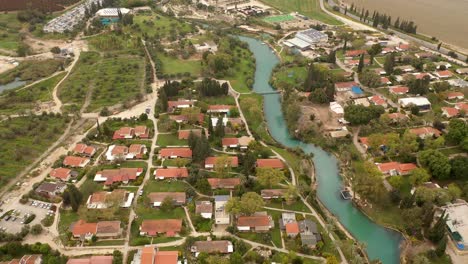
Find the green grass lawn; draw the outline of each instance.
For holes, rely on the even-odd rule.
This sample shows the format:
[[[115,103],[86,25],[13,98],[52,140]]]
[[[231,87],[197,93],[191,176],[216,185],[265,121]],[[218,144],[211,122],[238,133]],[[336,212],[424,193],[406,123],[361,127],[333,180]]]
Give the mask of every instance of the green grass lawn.
[[[178,134],[159,134],[157,139],[157,143],[156,144],[161,147],[172,146],[183,146],[188,144],[187,140],[184,140],[178,139]]]
[[[241,93],[245,93],[252,92],[248,86],[253,85],[253,81],[255,69],[255,64],[252,60],[252,58],[250,50],[238,47],[235,52],[239,60],[234,66],[234,75],[226,78],[230,81],[230,83],[234,90]]]
[[[185,192],[188,187],[189,189],[189,185],[186,182],[182,181],[158,181],[151,179],[153,180],[148,181],[145,186],[144,189],[144,196],[152,192]]]
[[[287,85],[289,87],[295,87],[296,89],[300,88],[303,84],[305,80],[307,73],[307,68],[305,67],[293,66],[295,67],[283,67],[273,73],[272,79],[273,83],[273,86],[279,89]]]
[[[191,163],[191,159],[181,158],[178,158],[174,159],[165,159],[163,163],[163,166],[174,167],[182,167],[186,166]]]
[[[15,52],[21,40],[20,39],[19,32],[22,26],[20,22],[17,20],[15,11],[10,13],[4,13],[0,14],[0,49],[10,50]]]
[[[214,97],[203,97],[198,100],[209,105],[221,104],[224,105],[231,105],[235,106],[236,105],[234,97],[230,96],[218,96]]]
[[[334,25],[340,25],[343,23],[323,12],[320,7],[320,3],[319,0],[261,0],[261,1],[282,11],[288,13],[297,11],[301,14],[320,21],[327,24]]]
[[[254,134],[254,136],[257,136],[266,142],[274,142],[267,130],[266,124],[264,120],[263,113],[263,96],[256,94],[249,94],[245,95],[241,95],[239,99],[239,103],[241,108],[248,123],[250,129]]]
[[[174,57],[161,54],[156,55],[162,64],[163,74],[168,75],[174,75],[188,73],[192,76],[200,76],[202,68],[201,61],[199,60],[185,60]]]
[[[67,125],[68,119],[60,117],[44,116],[34,116],[30,117],[20,117],[0,122],[0,169],[1,173],[0,182],[0,187],[11,179],[15,177],[25,168],[29,165],[37,158],[62,135]]]
[[[125,240],[98,240],[97,242],[93,243],[93,246],[114,246],[123,245],[125,244]]]
[[[182,34],[186,34],[192,31],[193,29],[191,25],[182,21],[180,21],[172,17],[165,16],[160,14],[153,13],[151,14],[137,14],[134,18],[134,25],[138,25],[136,31],[134,26],[130,29],[133,34],[135,33],[146,34],[150,36],[158,36],[161,38],[168,38]]]
[[[52,101],[52,93],[53,89],[58,82],[65,76],[65,73],[60,73],[58,75],[38,83],[25,89],[20,88],[18,89],[6,92],[4,96],[0,97],[0,113],[5,114],[14,114],[26,110],[33,110],[35,106],[38,101],[43,102]]]
[[[290,210],[301,212],[310,212],[310,211],[306,205],[300,200],[296,201],[295,202],[291,204],[287,204],[285,201],[273,200],[269,202],[267,202],[265,206],[270,207],[281,209]]]

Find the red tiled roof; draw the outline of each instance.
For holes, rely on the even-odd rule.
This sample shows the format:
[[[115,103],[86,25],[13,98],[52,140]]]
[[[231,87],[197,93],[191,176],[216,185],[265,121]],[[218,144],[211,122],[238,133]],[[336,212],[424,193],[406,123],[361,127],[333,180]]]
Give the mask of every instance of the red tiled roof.
[[[125,182],[130,180],[134,180],[143,172],[143,168],[122,168],[120,169],[109,169],[101,171],[99,171],[95,174],[100,174],[103,178],[107,178],[106,179],[105,185],[110,185],[115,182]]]
[[[200,137],[203,131],[200,129],[194,129],[192,130],[179,130],[178,133],[178,139],[188,139],[190,132],[195,133],[193,134]]]
[[[142,250],[141,254],[141,258],[140,263],[143,264],[153,264],[154,262],[154,258],[156,251],[154,247],[143,247]]]
[[[178,251],[157,251],[154,260],[154,264],[159,264],[157,263],[166,264],[177,264],[178,262]],[[144,264],[143,262],[140,264]]]
[[[369,146],[368,138],[366,137],[359,137],[359,141],[364,145]]]
[[[285,225],[286,233],[289,234],[297,234],[301,231],[299,231],[299,226],[297,222],[290,222],[292,223],[288,223]]]
[[[373,95],[375,96],[370,97],[370,101],[376,105],[385,105],[386,103],[385,99],[382,97],[378,95]]]
[[[410,45],[408,44],[401,44],[397,47],[401,50],[408,50],[410,47]]]
[[[142,144],[133,144],[131,145],[130,145],[129,149],[129,153],[136,154],[142,154],[143,150],[146,146]]]
[[[216,165],[216,162],[218,157],[209,157],[205,159],[205,165]],[[238,157],[236,156],[230,156],[231,160],[231,166],[233,167],[237,167],[238,165]]]
[[[270,224],[270,219],[267,215],[264,215],[260,216],[241,216],[239,217],[237,222],[237,226],[243,226],[256,227],[260,227],[269,226]]]
[[[350,88],[354,86],[358,86],[358,84],[357,83],[352,81],[353,82],[339,82],[335,83],[335,87],[338,88]]]
[[[380,81],[382,84],[386,84],[390,82],[390,80],[386,77],[382,77],[381,76]]]
[[[185,203],[186,199],[186,195],[185,192],[153,192],[149,194],[148,195],[148,199],[149,197],[151,203],[159,202],[163,202],[167,197],[173,198],[172,199],[178,203]]]
[[[165,168],[159,168],[161,169],[156,169],[154,173],[155,177],[174,178],[184,178],[188,177],[188,169],[186,168],[169,168],[163,169]]]
[[[397,162],[388,162],[386,163],[382,163],[377,165],[377,166],[382,173],[387,173],[393,170],[397,171],[399,163]]]
[[[94,147],[86,145],[87,144],[77,144],[74,149],[73,151],[74,153],[85,154],[89,156],[93,155],[95,152],[96,151]]]
[[[214,111],[225,110],[229,110],[234,107],[236,106],[230,105],[210,105],[208,108],[208,110]]]
[[[168,117],[172,120],[177,121],[188,121],[188,117],[185,115],[171,115]],[[198,121],[199,123],[203,123],[204,121],[204,114],[200,113],[199,115],[198,113]]]
[[[430,76],[429,73],[418,73],[420,74],[416,74],[415,77],[417,79],[422,79],[427,76],[431,77]]]
[[[417,168],[417,165],[413,163],[400,163],[398,167],[398,171],[403,174],[407,173]]]
[[[440,77],[449,77],[453,76],[453,73],[451,71],[447,70],[442,70],[444,71],[437,71],[437,75]]]
[[[365,50],[348,50],[350,51],[346,51],[345,56],[347,57],[351,57],[360,56],[361,54],[365,54],[368,52]]]
[[[391,119],[402,119],[407,118],[407,116],[401,113],[395,112],[397,113],[392,113],[388,114],[388,117]]]
[[[240,179],[238,178],[208,178],[208,182],[212,189],[225,188],[233,188],[239,185],[240,185]]]
[[[392,87],[390,88],[390,92],[396,94],[404,94],[408,93],[409,89],[408,87],[404,86],[400,86],[396,87]]]
[[[459,114],[459,110],[457,108],[451,107],[442,107],[442,111],[445,112],[448,117],[453,117],[458,115]]]
[[[145,126],[136,126],[134,129],[134,133],[135,135],[140,137],[141,139],[142,137],[142,135],[147,135],[148,133],[148,128]]]
[[[143,220],[140,229],[141,232],[144,232],[151,236],[154,236],[158,234],[165,233],[169,236],[169,235],[177,233],[181,231],[182,225],[182,220],[180,219],[161,219],[157,220]]]
[[[57,169],[53,169],[50,173],[50,176],[56,178],[60,179],[64,181],[66,181],[70,175],[71,171],[70,169],[64,168],[55,168]]]
[[[459,98],[464,98],[464,94],[460,92],[449,92],[448,94],[447,92],[446,98],[449,99],[453,99],[457,98],[461,97]]]
[[[163,157],[167,158],[173,156],[181,157],[186,158],[191,158],[192,156],[192,150],[189,148],[164,148],[160,150],[160,155]]]
[[[97,229],[96,233],[99,234],[119,233],[120,231],[121,222],[119,221],[101,221],[97,223]]]
[[[419,136],[422,135],[435,134],[433,135],[437,136],[437,137],[441,135],[441,131],[432,127],[419,127],[421,128],[416,128],[410,129],[410,132]]]
[[[278,197],[283,197],[287,190],[285,189],[265,189],[261,190],[261,195],[263,198]]]
[[[86,161],[90,161],[87,159],[82,157],[72,156],[67,156],[63,161],[63,165],[73,167],[78,167],[83,165],[81,164],[88,162]]]
[[[377,166],[382,173],[388,173],[391,171],[396,171],[401,174],[405,174],[417,168],[416,164],[410,163],[388,162],[386,163],[382,163],[377,165]]]
[[[460,110],[465,110],[463,111],[468,112],[468,104],[463,102],[456,104],[456,108]]]
[[[239,139],[237,138],[223,138],[222,141],[222,145],[225,146],[238,145],[239,143]]]
[[[113,137],[114,141],[116,139],[122,139],[129,136],[132,137],[133,137],[135,133],[134,128],[130,127],[121,127],[121,128],[115,131]]]
[[[124,155],[128,153],[129,151],[128,147],[119,145],[115,145],[111,152],[111,153],[113,156],[120,155]]]
[[[188,100],[180,100],[176,101],[168,101],[168,109],[173,108],[184,105],[188,105],[192,106],[195,102],[196,101]]]
[[[88,258],[70,259],[68,260],[66,264],[112,264],[113,258],[113,256],[92,256]]]
[[[256,162],[256,166],[260,168],[275,168],[280,169],[284,168],[284,163],[279,159],[258,159]]]
[[[87,222],[83,220],[79,220],[73,224],[71,232],[72,231],[73,236],[80,236],[88,234],[96,234],[97,230],[97,223],[87,223]]]

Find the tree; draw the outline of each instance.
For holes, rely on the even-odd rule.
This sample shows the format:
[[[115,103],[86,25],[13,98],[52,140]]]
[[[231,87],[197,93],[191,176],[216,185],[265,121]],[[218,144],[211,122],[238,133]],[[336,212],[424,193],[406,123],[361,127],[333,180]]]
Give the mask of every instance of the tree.
[[[431,262],[424,254],[420,254],[418,255],[413,259],[412,263],[415,264],[424,264],[431,263]]]
[[[41,234],[43,230],[42,225],[38,224],[32,226],[30,231],[32,235],[36,235],[34,236]]]
[[[354,39],[354,35],[353,33],[346,30],[343,30],[338,33],[338,37],[344,41],[343,47],[343,51],[345,51],[347,47],[347,44],[348,42],[353,40]]]
[[[460,119],[453,119],[449,121],[448,132],[446,136],[446,137],[449,142],[456,144],[458,144],[464,140],[468,135],[468,127],[464,121]]]
[[[232,157],[230,156],[225,155],[217,157],[216,161],[214,165],[214,169],[218,178],[223,178],[229,177],[229,174],[231,170],[232,164]]]
[[[63,204],[66,206],[71,206],[72,210],[76,213],[82,201],[83,197],[81,192],[77,189],[75,185],[69,184],[66,189],[62,195],[63,200]]]
[[[445,210],[443,213],[431,229],[429,230],[428,237],[433,243],[437,243],[442,240],[442,239],[445,235],[445,230],[447,215],[446,217]]]
[[[333,50],[328,54],[327,58],[327,62],[330,63],[334,63],[332,64],[336,63],[336,52],[337,51]]]
[[[395,64],[395,55],[394,53],[390,53],[385,57],[384,68],[385,72],[390,75],[391,74],[393,74],[393,72]]]
[[[462,190],[454,183],[450,183],[447,188],[448,192],[451,196],[452,198],[452,200],[460,198],[462,194]]]
[[[369,50],[368,48],[368,53],[370,56],[370,64],[373,65],[373,61],[375,56],[381,53],[382,49],[382,47],[381,45],[377,43],[378,44],[373,44]]]
[[[270,188],[278,184],[283,180],[285,179],[285,175],[284,175],[283,171],[277,169],[271,168],[257,168],[256,171],[256,176],[259,183]]]
[[[169,196],[166,196],[161,203],[160,208],[163,211],[168,212],[174,209],[174,201],[173,197]]]
[[[362,84],[369,87],[373,88],[378,87],[381,83],[380,76],[373,70],[367,69],[360,73],[359,75],[359,79]]]
[[[113,257],[112,264],[122,264],[123,262],[123,256],[122,252],[118,251],[119,250],[114,250],[113,253]]]
[[[412,94],[416,94],[423,95],[428,93],[429,92],[429,88],[430,80],[429,76],[425,76],[421,79],[418,79],[412,78],[408,83],[409,92]]]
[[[287,204],[290,204],[296,200],[298,196],[297,190],[295,186],[293,185],[288,185],[288,187],[285,193],[284,192],[284,197],[286,201]]]
[[[468,180],[468,157],[461,156],[457,156],[450,160],[451,170],[451,177],[458,180]]]
[[[258,194],[254,192],[248,192],[243,194],[241,198],[236,197],[230,198],[226,205],[226,210],[231,213],[237,214],[242,213],[240,214],[251,215],[263,208],[265,204],[263,198]]]
[[[440,257],[442,257],[445,253],[445,252],[447,245],[447,238],[445,235],[438,243],[436,248],[435,251],[436,255]]]
[[[385,112],[384,108],[381,106],[373,106],[366,107],[362,105],[349,105],[344,108],[344,118],[353,125],[357,125],[366,124],[370,122],[371,120],[379,118],[381,114]]]
[[[240,253],[236,251],[232,254],[231,255],[229,259],[230,260],[230,264],[243,264],[244,262]]]
[[[326,259],[326,264],[339,264],[339,262],[336,258],[335,256],[331,255],[332,256],[328,256]]]
[[[59,47],[55,46],[53,47],[52,47],[50,51],[55,54],[59,54],[61,51]]]
[[[218,117],[214,133],[217,137],[224,137],[225,133],[224,125],[223,120],[224,117]],[[211,121],[212,120],[208,121],[211,122]]]
[[[359,61],[359,62],[357,70],[358,73],[361,73],[364,67],[364,54],[361,54]]]
[[[419,153],[419,160],[421,164],[429,170],[434,178],[441,180],[448,179],[450,175],[451,168],[448,157],[439,151],[430,149]]]
[[[427,171],[423,168],[417,168],[412,171],[410,177],[409,175],[409,180],[412,185],[415,186],[419,185],[430,180],[431,177]]]

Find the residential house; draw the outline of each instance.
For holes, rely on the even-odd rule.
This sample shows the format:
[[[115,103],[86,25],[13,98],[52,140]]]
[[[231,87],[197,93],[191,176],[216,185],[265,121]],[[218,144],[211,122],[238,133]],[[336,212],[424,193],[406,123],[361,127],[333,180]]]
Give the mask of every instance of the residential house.
[[[294,222],[288,223],[285,226],[286,233],[288,237],[296,237],[300,232],[299,225],[295,220]]]
[[[47,198],[52,198],[58,196],[63,193],[67,186],[65,183],[57,182],[58,183],[52,182],[42,182],[35,190],[36,193]]]
[[[376,95],[368,97],[369,102],[374,105],[379,106],[383,106],[381,107],[387,108],[388,106],[387,102],[386,102],[385,98],[379,95]]]
[[[439,137],[442,133],[442,132],[435,128],[431,127],[422,127],[418,128],[414,128],[409,130],[409,132],[414,134],[423,139],[430,137]]]
[[[179,206],[184,205],[186,202],[186,196],[185,192],[153,192],[147,195],[153,207],[160,207],[166,198],[168,198],[172,199],[174,205]]]
[[[256,167],[259,168],[267,168],[282,169],[284,168],[284,164],[280,159],[272,158],[270,159],[257,159],[256,163]]]
[[[281,230],[285,230],[288,223],[291,223],[296,222],[296,218],[295,213],[285,212],[283,212],[279,221],[279,226]]]
[[[73,155],[74,154],[82,155],[88,157],[92,157],[96,152],[96,148],[92,147],[94,146],[89,146],[85,144],[77,144],[74,149],[73,151]]]
[[[196,258],[200,253],[217,254],[228,254],[233,252],[233,245],[231,241],[225,240],[220,240],[216,241],[198,241],[194,242],[191,248],[191,252],[195,254]]]
[[[116,189],[111,192],[107,192],[103,191],[93,193],[89,196],[86,204],[88,209],[105,209],[112,205],[113,203],[118,202],[120,207],[125,208],[129,208],[131,205],[134,198],[134,193],[121,189]]]
[[[142,139],[148,139],[149,137],[150,131],[149,133],[149,128],[148,128],[145,126],[139,125],[141,126],[136,126],[134,129],[134,133],[135,137]]]
[[[391,85],[392,83],[389,79],[388,77],[380,77],[380,83],[383,85]]]
[[[159,250],[153,246],[146,246],[141,249],[138,249],[137,253],[134,255],[133,260],[130,264],[181,264],[181,261],[178,261],[179,251],[163,251]]]
[[[76,168],[74,167],[84,168],[90,161],[90,159],[81,157],[73,156],[66,156],[63,161],[63,165],[69,167]]]
[[[195,136],[201,137],[202,133],[202,130],[200,129],[192,129],[188,130],[179,130],[178,133],[178,139],[181,140],[187,140],[189,137],[191,131]]]
[[[440,70],[442,68],[448,69],[452,67],[452,65],[450,63],[446,62],[434,62],[434,66],[435,65],[437,70]]]
[[[455,117],[459,115],[459,110],[457,108],[453,107],[443,107],[441,108],[442,112],[442,115],[448,118],[450,118]]]
[[[266,232],[270,230],[270,229],[274,227],[274,223],[271,217],[265,212],[258,212],[251,216],[239,216],[237,220],[237,229],[240,231]]]
[[[421,53],[416,53],[415,56],[420,59],[424,59],[433,57],[433,54],[428,52],[419,52]]]
[[[358,66],[360,60],[345,60],[345,64],[348,66],[355,67],[353,66]],[[370,65],[370,59],[364,59],[364,65]]]
[[[209,105],[208,108],[207,113],[218,113],[229,114],[230,110],[231,109],[237,107],[233,105]]]
[[[376,163],[377,166],[380,172],[386,175],[394,176],[397,175],[407,175],[411,173],[411,171],[417,168],[417,165],[413,163],[406,163],[392,162],[388,162],[386,163]]]
[[[442,78],[446,79],[444,78],[449,78],[453,77],[453,73],[451,71],[447,70],[442,70],[444,71],[436,71],[435,74],[437,77],[442,79]]]
[[[218,49],[216,44],[212,41],[208,41],[201,44],[195,44],[193,45],[195,49],[198,53],[211,52],[216,53]]]
[[[265,189],[261,190],[261,195],[264,200],[268,200],[275,199],[284,198],[284,196],[287,191],[287,189]]]
[[[220,157],[209,157],[205,159],[205,169],[212,169],[215,167],[217,160]],[[228,157],[231,161],[231,167],[238,167],[239,163],[238,158],[237,156],[228,156]]]
[[[79,220],[71,225],[70,229],[74,238],[77,238],[86,240],[90,240],[94,236],[104,238],[108,238],[119,237],[121,234],[121,221],[102,221],[95,223],[89,223],[83,220]]]
[[[415,69],[413,66],[409,65],[404,65],[400,66],[396,66],[395,65],[394,70],[401,70],[401,72],[406,73],[412,72],[416,70]]]
[[[226,210],[226,204],[230,198],[230,196],[228,195],[216,195],[214,196],[215,202],[215,224],[220,225],[226,225],[230,224],[230,216],[228,212]]]
[[[195,213],[197,214],[202,216],[200,217],[207,219],[211,219],[213,214],[213,205],[211,201],[196,201],[195,208]]]
[[[187,178],[188,176],[188,169],[186,168],[168,168],[164,169],[165,168],[159,168],[154,171],[154,173],[155,179],[159,179],[161,180],[166,179],[170,179]]]
[[[431,110],[431,104],[427,98],[423,97],[409,97],[407,98],[402,98],[398,99],[398,103],[399,103],[401,107],[405,108],[409,108],[412,106],[417,106],[420,110],[422,112],[426,112]]]
[[[140,229],[140,235],[145,236],[156,236],[162,234],[168,237],[173,237],[177,235],[181,231],[182,227],[182,219],[159,219],[157,220],[143,220]]]
[[[335,88],[336,92],[344,92],[351,91],[352,87],[357,86],[357,87],[359,86],[356,82],[352,81],[350,82],[339,82],[335,83]]]
[[[167,112],[174,112],[176,109],[189,108],[194,106],[195,102],[194,100],[180,100],[176,101],[168,101],[168,107]]]
[[[410,45],[408,44],[400,44],[396,47],[395,48],[396,50],[401,52],[406,51],[410,49]]]
[[[133,159],[142,159],[147,152],[147,149],[145,145],[141,144],[133,144],[129,147],[118,145],[110,145],[106,153],[106,159],[110,161],[112,161],[118,159],[122,159],[126,160]]]
[[[345,57],[349,58],[356,57],[367,54],[367,51],[365,50],[348,50],[347,52],[346,50]]]
[[[192,158],[192,151],[190,148],[186,147],[180,147],[178,148],[164,148],[160,150],[159,154],[160,158],[170,159],[181,158]]]
[[[168,117],[172,120],[176,121],[178,123],[186,123],[193,119],[190,118],[186,115],[171,115]],[[197,119],[196,121],[200,124],[204,122],[204,114],[200,113],[199,115],[198,113]]]
[[[393,47],[386,47],[382,49],[381,54],[385,54],[383,55],[390,53],[396,52],[395,48]]]
[[[122,168],[118,169],[107,169],[100,171],[97,172],[94,178],[94,181],[99,182],[104,182],[105,185],[111,185],[114,183],[121,183],[128,184],[130,180],[131,181],[136,180],[138,176],[142,174],[144,169],[142,168]]]
[[[420,79],[429,78],[430,80],[434,80],[438,78],[437,77],[429,73],[425,72],[423,73],[415,73],[409,76],[412,76],[416,78],[416,79]]]
[[[359,137],[358,139],[359,141],[366,151],[370,148],[369,141],[368,143],[368,138],[366,137]]]
[[[390,93],[396,95],[404,95],[408,93],[409,92],[409,88],[405,86],[396,86],[394,87],[390,87],[389,90]]]
[[[135,136],[135,132],[134,128],[130,127],[122,127],[120,128],[114,132],[113,136],[113,140],[122,139],[131,139]]]
[[[70,258],[67,262],[66,264],[112,264],[113,262],[113,256],[89,256],[91,257],[81,258]]]
[[[237,138],[223,138],[222,140],[222,144],[223,148],[238,148],[239,146],[239,139]]]
[[[376,68],[374,69],[375,73],[377,73],[379,75],[383,75],[387,74],[385,70],[382,68]]]
[[[448,92],[446,95],[446,99],[449,100],[463,100],[464,98],[464,94],[461,92]]]
[[[246,150],[251,142],[255,140],[254,139],[250,137],[246,136],[243,136],[238,139],[240,148],[242,150]]]
[[[468,103],[462,102],[459,103],[458,102],[455,106],[455,109],[456,107],[459,111],[463,111],[465,116],[466,115],[468,114]]]
[[[318,242],[322,240],[321,234],[319,232],[316,223],[308,219],[304,219],[306,220],[300,221],[298,222],[300,231],[301,242],[303,246],[306,246],[314,248]]]
[[[67,168],[65,168],[59,167],[61,168],[56,168],[52,170],[49,174],[52,177],[58,179],[62,181],[68,181],[73,177],[79,176],[78,175],[78,173]]]
[[[404,120],[408,118],[409,117],[404,114],[397,112],[395,113],[389,113],[388,116],[391,120],[393,122],[398,122],[402,120]]]
[[[42,255],[38,254],[34,255],[25,255],[23,256],[19,259],[14,259],[7,261],[0,261],[0,264],[42,264],[43,262],[43,260]]]
[[[241,182],[239,178],[208,178],[208,182],[212,189],[233,189],[237,187]]]
[[[132,144],[129,146],[127,158],[130,159],[142,159],[145,157],[143,156],[147,154],[147,149],[146,145],[140,144]]]

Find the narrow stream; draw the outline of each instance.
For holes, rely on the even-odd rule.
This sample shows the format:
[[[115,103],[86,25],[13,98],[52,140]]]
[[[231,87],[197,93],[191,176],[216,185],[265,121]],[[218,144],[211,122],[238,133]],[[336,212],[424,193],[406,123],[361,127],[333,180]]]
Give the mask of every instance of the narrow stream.
[[[401,234],[378,225],[372,221],[349,201],[344,201],[341,197],[339,193],[342,187],[342,181],[339,172],[338,162],[334,156],[320,148],[311,144],[307,144],[292,138],[289,133],[282,112],[279,94],[269,94],[264,96],[264,111],[269,130],[274,139],[285,146],[292,148],[299,147],[306,153],[314,153],[313,161],[315,166],[318,185],[317,193],[320,200],[339,220],[356,239],[366,245],[366,250],[370,259],[380,259],[383,264],[394,264],[399,263],[400,248],[399,247],[402,238]],[[275,91],[268,83],[273,69],[279,62],[279,60],[269,47],[257,39],[240,36],[241,40],[247,42],[256,60],[256,65],[255,80],[253,88],[254,92],[261,93]]]

